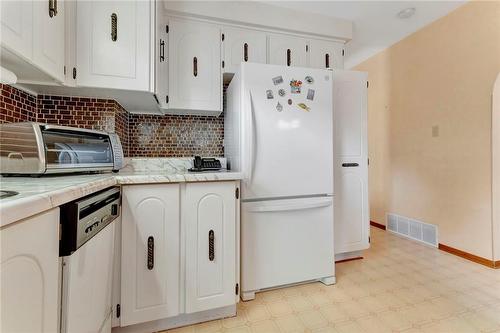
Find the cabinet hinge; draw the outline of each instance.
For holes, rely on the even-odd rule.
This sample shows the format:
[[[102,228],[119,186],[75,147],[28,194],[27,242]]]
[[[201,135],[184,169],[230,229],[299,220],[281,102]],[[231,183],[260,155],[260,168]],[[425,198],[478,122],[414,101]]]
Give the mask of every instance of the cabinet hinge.
[[[116,307],[116,318],[120,318],[121,312],[120,304],[117,304]]]
[[[77,71],[75,67],[73,67],[73,72],[72,70],[73,74],[72,72],[73,79],[76,79],[77,75]]]
[[[235,294],[238,295],[239,293],[239,285],[240,284],[236,283],[235,288]]]
[[[63,240],[62,239],[62,225],[60,222],[59,227],[59,231],[58,229],[59,235],[59,241]]]
[[[166,32],[168,35],[169,31],[169,25],[166,25]]]
[[[239,199],[239,188],[236,188],[235,193],[236,200],[237,199]]]
[[[166,95],[166,102],[168,105],[169,101],[169,97],[170,96]]]
[[[225,61],[222,61],[222,68],[226,67],[225,66]]]
[[[370,161],[368,157],[368,163],[367,161],[368,165],[370,165]]]
[[[343,48],[342,50],[342,56],[346,55],[345,54],[345,50]]]
[[[226,34],[222,33],[221,38],[222,41],[224,41],[225,37],[225,35]]]

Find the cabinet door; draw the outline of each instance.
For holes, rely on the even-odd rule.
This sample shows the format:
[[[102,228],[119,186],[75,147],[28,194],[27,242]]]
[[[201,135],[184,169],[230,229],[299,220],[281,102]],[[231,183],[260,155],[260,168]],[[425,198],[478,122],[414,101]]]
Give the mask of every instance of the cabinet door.
[[[174,316],[179,314],[179,184],[159,185],[132,185],[123,187],[122,224],[121,294],[121,326],[124,326]]]
[[[267,39],[265,33],[247,29],[229,28],[224,28],[224,61],[225,63],[224,72],[234,74],[241,62],[245,62],[266,63],[266,43]]]
[[[0,230],[1,250],[0,275],[1,286],[0,290],[1,310],[0,332],[56,332],[58,328],[59,282],[59,209],[54,209],[36,216],[5,227]]]
[[[11,0],[3,1],[0,2],[1,16],[1,45],[21,56],[27,59],[32,59],[33,41],[33,1],[17,1]],[[43,2],[48,8],[48,0]]]
[[[272,64],[287,66],[304,67],[308,67],[307,51],[308,45],[308,41],[302,38],[286,36],[287,35],[269,35],[269,63]]]
[[[122,89],[144,91],[150,91],[150,58],[151,54],[150,37],[152,33],[151,24],[152,5],[150,1],[135,1],[77,1],[77,85],[83,86]]]
[[[162,1],[157,1],[156,4],[157,8],[156,13],[156,34],[155,38],[156,42],[155,51],[156,56],[155,61],[155,92],[159,105],[161,109],[167,109],[168,107],[167,99],[168,91],[168,44],[168,32],[167,34],[168,19],[164,14],[163,5],[164,5]]]
[[[34,9],[33,18],[34,28],[33,51],[33,61],[37,66],[60,82],[64,82],[65,46],[65,17],[65,3],[61,0],[53,1],[53,6],[56,11],[51,16],[48,4],[48,1],[34,1]]]
[[[318,40],[310,40],[310,51],[309,55],[310,63],[310,67],[317,68],[326,69],[330,68],[343,69],[343,54],[342,56],[343,44],[341,43]]]
[[[368,181],[367,128],[367,74],[362,72],[335,70],[333,74],[333,90],[335,133],[335,166],[334,170],[335,198],[335,254],[364,250],[369,247],[369,214]]]
[[[187,184],[184,198],[183,209],[186,239],[185,255],[186,267],[186,312],[191,313],[235,304],[236,264],[236,204],[235,191],[236,187],[234,182],[219,182],[215,183],[195,183]]]
[[[169,28],[169,108],[208,111],[222,111],[221,35],[219,26],[206,23],[175,19],[170,19]]]

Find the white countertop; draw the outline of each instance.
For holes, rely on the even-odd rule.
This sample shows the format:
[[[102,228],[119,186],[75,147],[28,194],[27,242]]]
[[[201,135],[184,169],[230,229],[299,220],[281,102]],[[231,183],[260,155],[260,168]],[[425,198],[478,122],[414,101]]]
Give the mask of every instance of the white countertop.
[[[59,206],[63,204],[114,185],[190,182],[223,181],[238,180],[242,179],[242,173],[227,171],[195,173],[188,172],[154,171],[124,171],[114,174],[110,173],[89,175],[75,175],[32,177],[0,177],[0,190],[15,191],[20,193],[16,196],[0,199],[0,227]]]

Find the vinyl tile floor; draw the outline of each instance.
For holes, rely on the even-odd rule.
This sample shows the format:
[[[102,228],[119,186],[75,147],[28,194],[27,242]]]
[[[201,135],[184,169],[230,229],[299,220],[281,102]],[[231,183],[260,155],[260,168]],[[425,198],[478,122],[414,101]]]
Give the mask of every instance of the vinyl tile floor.
[[[432,333],[447,332],[451,333],[466,332],[500,332],[500,269],[494,270],[435,249],[372,227],[371,233],[372,245],[364,254],[364,259],[336,264],[337,284],[326,286],[318,282],[258,293],[255,300],[239,303],[236,317],[219,320],[167,331],[170,333],[214,333],[218,332],[233,333],[256,333],[333,332],[337,333],[358,332],[405,332],[410,333],[425,332]]]

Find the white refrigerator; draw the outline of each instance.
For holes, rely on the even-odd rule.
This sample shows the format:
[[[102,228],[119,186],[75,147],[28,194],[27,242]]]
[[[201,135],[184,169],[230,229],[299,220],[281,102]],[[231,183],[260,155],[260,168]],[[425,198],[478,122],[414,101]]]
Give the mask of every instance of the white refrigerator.
[[[335,283],[334,252],[334,204],[332,85],[332,71],[249,63],[243,63],[228,86],[224,144],[228,168],[244,173],[241,188],[241,295],[244,300],[253,299],[256,291],[313,280],[319,280],[326,284]]]

